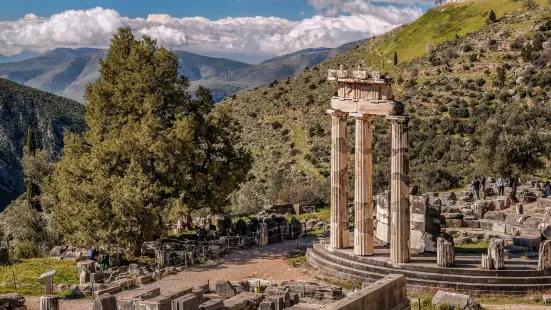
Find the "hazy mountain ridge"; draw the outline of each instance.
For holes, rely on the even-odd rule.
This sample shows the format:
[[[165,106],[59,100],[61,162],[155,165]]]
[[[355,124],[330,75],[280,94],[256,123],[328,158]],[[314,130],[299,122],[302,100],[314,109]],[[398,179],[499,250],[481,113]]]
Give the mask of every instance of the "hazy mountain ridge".
[[[316,48],[303,50],[269,59],[258,65],[253,65],[228,59],[204,56],[185,51],[173,51],[180,59],[180,72],[194,82],[191,89],[195,89],[200,85],[208,86],[212,91],[216,101],[220,101],[225,97],[232,94],[245,91],[268,83],[274,80],[280,80],[298,74],[308,67],[312,67],[327,59],[357,45],[356,41],[334,49],[324,48]],[[107,56],[107,50],[90,48],[80,48],[76,49],[58,48],[35,57],[18,62],[0,63],[0,77],[6,78],[15,82],[36,88],[82,102],[84,89],[86,84],[95,80],[99,77],[99,60]]]

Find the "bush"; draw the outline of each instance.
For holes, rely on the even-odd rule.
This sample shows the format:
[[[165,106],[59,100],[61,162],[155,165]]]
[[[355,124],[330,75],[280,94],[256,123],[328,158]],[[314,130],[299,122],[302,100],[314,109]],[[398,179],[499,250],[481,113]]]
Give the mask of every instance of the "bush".
[[[472,46],[468,44],[466,44],[463,48],[463,52],[467,53],[473,50]]]

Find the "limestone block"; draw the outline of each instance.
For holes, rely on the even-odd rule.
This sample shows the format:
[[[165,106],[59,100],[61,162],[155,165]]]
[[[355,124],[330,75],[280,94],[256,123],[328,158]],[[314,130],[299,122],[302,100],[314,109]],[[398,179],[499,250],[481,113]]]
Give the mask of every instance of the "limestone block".
[[[8,293],[6,294],[0,294],[0,305],[6,306],[9,307],[17,307],[24,306],[25,302],[25,298],[21,295],[16,293]]]
[[[106,294],[114,294],[120,291],[120,287],[118,286],[113,286],[108,288],[95,291],[94,294],[97,296],[95,297],[100,296]]]
[[[547,303],[551,303],[551,295],[545,294],[544,293],[543,298],[544,303],[549,304]]]
[[[153,281],[151,275],[146,275],[144,276],[136,277],[135,282],[138,285],[142,285],[147,284]]]
[[[264,300],[259,306],[258,310],[276,310],[276,302],[273,300]]]
[[[460,309],[477,310],[481,309],[480,305],[475,299],[468,295],[438,291],[435,295],[432,300],[432,304],[435,306],[447,306],[456,307]]]
[[[269,296],[265,299],[274,301],[276,310],[281,310],[285,308],[285,301],[283,296],[277,295],[272,295],[274,296]]]
[[[99,295],[94,301],[92,310],[117,310],[117,301],[115,297],[109,294]]]
[[[40,310],[58,310],[59,308],[59,300],[57,296],[53,295],[47,295],[45,296],[41,296],[40,299]]]
[[[196,295],[194,294],[187,294],[183,296],[176,299],[172,300],[172,306],[171,310],[198,310],[200,301]]]
[[[229,298],[234,296],[237,295],[237,290],[233,287],[229,281],[217,281],[215,286],[215,290],[216,294],[223,298]]]
[[[549,198],[538,198],[537,201],[537,208],[540,210],[544,210],[547,208],[551,208],[551,197],[547,197]]]
[[[496,220],[500,221],[504,221],[506,217],[506,214],[502,212],[496,211],[489,211],[485,213],[484,218],[485,219]]]
[[[222,300],[218,299],[212,299],[208,301],[199,305],[199,309],[202,310],[218,310],[224,307]]]
[[[449,228],[461,228],[462,226],[462,220],[460,219],[449,219],[451,220],[446,220],[446,227]]]

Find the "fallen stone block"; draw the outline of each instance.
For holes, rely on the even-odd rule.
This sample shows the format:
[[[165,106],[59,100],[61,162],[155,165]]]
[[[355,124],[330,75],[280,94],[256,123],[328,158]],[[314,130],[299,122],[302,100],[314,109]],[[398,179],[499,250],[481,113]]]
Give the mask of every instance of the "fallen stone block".
[[[284,296],[279,295],[275,295],[273,296],[269,296],[268,295],[267,300],[271,300],[274,301],[276,310],[281,310],[285,308],[285,303]]]
[[[448,219],[450,220],[446,220],[446,227],[449,228],[461,228],[462,226],[462,220],[460,219]]]
[[[25,302],[25,298],[23,296],[16,293],[8,293],[6,294],[0,294],[0,305],[6,306],[9,307],[17,307],[24,306]]]
[[[110,287],[96,291],[94,293],[96,297],[105,294],[114,294],[120,291],[120,287],[118,286],[112,286]]]
[[[92,310],[117,310],[117,301],[115,297],[109,294],[105,294],[98,296],[99,297],[94,300]]]
[[[215,290],[216,294],[223,298],[229,298],[234,296],[237,295],[237,290],[233,287],[229,281],[217,281],[215,286]]]
[[[543,295],[543,299],[544,303],[551,303],[551,295]]]
[[[187,294],[179,298],[172,300],[172,306],[171,310],[198,310],[199,308],[200,301],[198,297],[194,294]]]
[[[135,279],[136,284],[138,285],[142,285],[147,284],[153,281],[151,275],[146,275],[144,276],[140,276]]]
[[[432,300],[432,304],[436,306],[445,305],[453,307],[457,307],[461,309],[470,310],[477,310],[481,309],[480,305],[475,299],[468,295],[461,294],[451,293],[440,291],[438,291],[435,295]]]
[[[222,300],[218,299],[213,299],[199,305],[199,309],[202,310],[218,310],[222,308],[223,308],[224,304],[223,304]]]

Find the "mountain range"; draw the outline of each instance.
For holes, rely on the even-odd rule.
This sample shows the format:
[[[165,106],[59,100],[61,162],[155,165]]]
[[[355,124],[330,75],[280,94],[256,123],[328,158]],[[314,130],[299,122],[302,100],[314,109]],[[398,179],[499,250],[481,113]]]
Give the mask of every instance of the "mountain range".
[[[296,75],[308,68],[316,65],[327,59],[363,43],[365,40],[355,41],[333,49],[327,48],[306,49],[267,60],[257,65],[221,58],[208,57],[185,51],[172,51],[180,58],[180,73],[190,79],[192,92],[200,85],[207,87],[212,91],[216,103],[231,94],[249,90],[264,85],[275,80],[279,80]],[[0,77],[25,85],[84,103],[83,96],[85,85],[96,80],[99,76],[99,60],[107,57],[107,50],[91,48],[58,48],[32,58],[14,62],[0,63]]]

